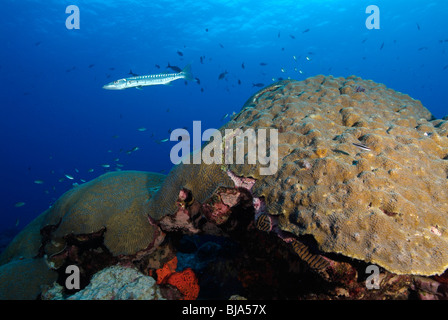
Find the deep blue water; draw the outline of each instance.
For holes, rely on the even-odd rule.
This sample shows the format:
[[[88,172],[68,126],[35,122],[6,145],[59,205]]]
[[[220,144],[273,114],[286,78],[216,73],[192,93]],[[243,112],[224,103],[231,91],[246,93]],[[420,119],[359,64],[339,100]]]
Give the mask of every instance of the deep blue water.
[[[18,230],[44,210],[76,182],[88,181],[121,163],[122,169],[168,172],[172,166],[169,155],[173,142],[155,143],[168,137],[170,129],[186,127],[191,130],[193,120],[202,120],[202,129],[219,128],[228,118],[221,120],[225,114],[239,111],[246,100],[258,90],[252,83],[269,84],[280,77],[300,80],[319,74],[341,76],[355,75],[381,83],[418,99],[438,118],[448,115],[448,0],[422,1],[387,0],[362,1],[323,0],[171,1],[106,1],[100,0],[78,1],[21,1],[3,0],[1,4],[0,35],[0,132],[1,136],[0,229],[14,228],[19,218]],[[168,63],[182,67],[191,62],[194,76],[200,79],[200,83],[177,80],[170,86],[154,86],[138,90],[108,91],[101,88],[108,82],[128,76],[130,69],[139,75],[164,72]],[[365,25],[367,6],[373,4],[380,8],[380,30],[368,30]],[[65,23],[68,16],[65,12],[68,5],[77,5],[80,11],[80,29],[67,29]],[[229,72],[224,79],[217,80],[223,71]],[[135,147],[140,149],[130,154],[125,152]],[[22,207],[15,207],[16,202],[26,202]],[[74,180],[64,178],[65,174],[72,175]],[[103,168],[101,164],[111,164],[110,168]],[[143,132],[137,130],[143,127],[148,129]]]

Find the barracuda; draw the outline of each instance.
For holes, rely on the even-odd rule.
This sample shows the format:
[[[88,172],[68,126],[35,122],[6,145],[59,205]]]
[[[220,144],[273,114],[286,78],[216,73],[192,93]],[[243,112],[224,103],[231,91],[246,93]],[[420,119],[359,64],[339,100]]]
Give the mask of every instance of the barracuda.
[[[135,88],[140,89],[145,86],[156,85],[166,85],[175,80],[180,79],[193,80],[193,76],[191,72],[191,66],[187,65],[181,72],[177,73],[163,73],[151,75],[147,75],[125,78],[114,81],[107,84],[103,86],[103,89],[112,90],[120,90],[130,88]]]

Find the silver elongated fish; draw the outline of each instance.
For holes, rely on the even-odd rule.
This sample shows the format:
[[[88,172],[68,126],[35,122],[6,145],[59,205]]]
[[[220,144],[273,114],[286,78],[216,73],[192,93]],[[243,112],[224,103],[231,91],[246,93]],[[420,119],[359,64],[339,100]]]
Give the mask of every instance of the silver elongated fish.
[[[191,67],[189,63],[181,72],[175,73],[164,73],[149,75],[138,76],[120,79],[109,83],[103,86],[103,89],[112,90],[120,90],[130,88],[135,88],[140,89],[145,86],[156,85],[166,85],[173,81],[180,79],[193,80],[193,76],[191,72]]]

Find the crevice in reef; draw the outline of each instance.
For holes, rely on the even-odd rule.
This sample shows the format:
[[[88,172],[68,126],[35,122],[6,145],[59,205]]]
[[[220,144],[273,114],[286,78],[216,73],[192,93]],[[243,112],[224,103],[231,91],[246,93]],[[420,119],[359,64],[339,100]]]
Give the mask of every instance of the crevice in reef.
[[[57,283],[61,285],[65,288],[65,282],[68,276],[65,272],[67,267],[70,265],[75,265],[79,267],[80,275],[80,289],[85,288],[89,283],[92,276],[97,272],[109,266],[117,263],[118,259],[111,254],[104,244],[104,235],[105,229],[101,229],[100,231],[90,234],[76,235],[71,234],[65,237],[65,247],[63,251],[47,258],[49,262],[56,270],[58,274]],[[66,294],[72,294],[80,290],[66,290]]]

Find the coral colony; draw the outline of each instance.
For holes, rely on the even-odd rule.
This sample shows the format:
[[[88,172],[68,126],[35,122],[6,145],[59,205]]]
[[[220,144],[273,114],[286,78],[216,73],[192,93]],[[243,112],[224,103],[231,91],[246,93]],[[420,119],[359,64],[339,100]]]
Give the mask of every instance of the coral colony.
[[[193,130],[193,153],[190,158],[188,131],[173,131],[173,140],[183,139],[174,146],[171,156],[177,164],[168,175],[136,171],[111,172],[68,191],[16,236],[0,257],[0,298],[5,299],[216,299],[440,299],[448,296],[448,239],[445,235],[448,222],[448,196],[446,189],[448,142],[448,119],[437,119],[418,101],[373,82],[356,77],[340,78],[317,76],[301,81],[285,80],[263,89],[245,104],[240,112],[220,130],[207,130],[201,134],[199,122]],[[66,270],[79,270],[79,288],[67,286],[76,274],[67,275]],[[248,141],[249,148],[238,148],[238,139]],[[209,142],[201,149],[202,139]]]

